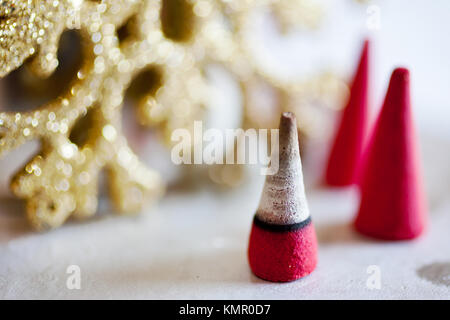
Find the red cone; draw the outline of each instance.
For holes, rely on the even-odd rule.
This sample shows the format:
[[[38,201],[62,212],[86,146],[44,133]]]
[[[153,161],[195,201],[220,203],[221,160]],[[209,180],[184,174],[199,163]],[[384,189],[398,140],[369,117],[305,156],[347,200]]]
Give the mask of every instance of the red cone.
[[[302,170],[298,142],[296,120],[294,115],[290,113],[283,113],[280,121],[279,144],[279,155],[274,153],[273,157],[279,157],[279,169],[277,173],[267,176],[258,210],[255,215],[249,241],[248,255],[250,266],[254,274],[263,279],[276,282],[283,282],[295,280],[309,274],[314,270],[317,263],[317,241],[314,227],[311,221],[304,190]]]
[[[351,88],[349,100],[347,105],[343,111],[342,118],[335,137],[334,143],[331,149],[325,176],[325,181],[328,185],[335,186],[347,186],[356,182],[356,174],[359,164],[362,152],[367,127],[368,109],[368,89],[369,67],[369,41],[365,40],[359,63]]]
[[[425,199],[422,187],[422,177],[418,159],[417,146],[410,104],[409,79],[409,70],[402,68],[398,68],[393,72],[383,106],[375,127],[367,152],[367,157],[361,183],[361,203],[355,226],[359,232],[374,237],[387,240],[399,240],[415,238],[421,234],[426,223],[426,212]]]

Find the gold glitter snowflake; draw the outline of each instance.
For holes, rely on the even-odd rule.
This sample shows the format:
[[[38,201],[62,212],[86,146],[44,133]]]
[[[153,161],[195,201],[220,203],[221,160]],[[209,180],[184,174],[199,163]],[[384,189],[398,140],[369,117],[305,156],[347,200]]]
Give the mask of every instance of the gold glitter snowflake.
[[[161,194],[163,185],[158,173],[145,167],[131,150],[122,132],[121,118],[124,95],[132,80],[146,70],[157,70],[160,83],[138,102],[137,112],[140,123],[159,128],[168,140],[174,128],[193,126],[193,120],[202,116],[207,105],[209,92],[204,70],[209,63],[219,63],[229,69],[241,85],[244,96],[255,82],[264,82],[276,89],[284,98],[292,93],[302,95],[312,84],[316,97],[327,87],[337,84],[327,76],[305,84],[284,83],[271,76],[252,59],[244,33],[252,9],[269,5],[278,17],[283,28],[300,21],[310,26],[316,23],[319,12],[305,0],[286,1],[262,0],[171,0],[0,0],[0,76],[4,76],[29,61],[32,70],[37,76],[48,77],[58,66],[57,52],[60,36],[66,30],[77,29],[83,40],[83,64],[67,93],[31,112],[0,112],[0,156],[30,140],[40,139],[42,149],[12,180],[11,187],[15,195],[27,200],[27,215],[32,225],[39,230],[58,227],[71,215],[82,218],[93,215],[97,211],[99,173],[103,168],[107,168],[111,198],[118,212],[138,212],[145,201]],[[80,143],[73,140],[72,136],[80,121],[88,116],[91,124],[78,127],[86,137]],[[260,126],[247,115],[253,109],[250,99],[244,98],[247,126]],[[125,29],[128,36],[121,40],[118,34]],[[290,104],[286,103],[285,109],[291,109]]]

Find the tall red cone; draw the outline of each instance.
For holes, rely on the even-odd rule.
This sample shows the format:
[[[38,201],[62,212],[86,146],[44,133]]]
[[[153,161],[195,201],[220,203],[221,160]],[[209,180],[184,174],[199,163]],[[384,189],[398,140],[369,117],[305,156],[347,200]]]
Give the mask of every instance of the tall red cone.
[[[279,154],[272,154],[272,164],[274,157],[278,157],[279,169],[276,174],[267,176],[259,206],[254,218],[249,242],[248,255],[250,267],[255,275],[263,279],[275,282],[283,282],[292,281],[310,274],[315,269],[317,262],[317,241],[314,227],[311,221],[308,207],[304,190],[301,160],[299,152],[297,129],[295,116],[291,113],[283,113],[280,120],[279,143]]]
[[[355,221],[355,226],[358,231],[366,235],[385,240],[398,240],[411,239],[420,235],[424,229],[426,222],[426,210],[421,171],[418,159],[417,144],[414,128],[410,103],[409,72],[406,68],[397,68],[392,75],[384,103],[368,147],[361,184],[361,202],[358,215]]]
[[[356,182],[358,169],[362,153],[368,123],[369,57],[369,42],[367,39],[364,43],[358,66],[351,87],[349,100],[342,114],[339,127],[336,133],[334,142],[330,151],[325,176],[325,183],[332,186],[347,186]]]

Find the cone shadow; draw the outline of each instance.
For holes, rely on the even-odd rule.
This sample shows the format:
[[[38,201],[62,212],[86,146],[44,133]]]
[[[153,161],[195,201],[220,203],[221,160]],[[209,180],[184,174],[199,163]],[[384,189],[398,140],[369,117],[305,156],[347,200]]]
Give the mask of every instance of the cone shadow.
[[[320,245],[326,245],[355,244],[366,243],[371,241],[370,239],[361,235],[355,231],[352,222],[340,222],[338,223],[322,225],[316,225],[316,232],[319,244]]]

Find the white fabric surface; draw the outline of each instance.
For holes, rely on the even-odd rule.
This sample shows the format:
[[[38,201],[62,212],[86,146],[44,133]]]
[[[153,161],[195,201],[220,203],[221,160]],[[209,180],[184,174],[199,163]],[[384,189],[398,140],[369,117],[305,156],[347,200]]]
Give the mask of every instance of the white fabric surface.
[[[155,207],[136,217],[119,217],[107,214],[87,222],[72,222],[53,232],[39,234],[29,231],[19,201],[3,199],[0,211],[0,298],[92,298],[215,299],[243,299],[386,298],[390,299],[411,298],[450,299],[450,234],[447,229],[450,224],[450,169],[448,165],[450,142],[434,140],[425,144],[424,150],[427,187],[430,201],[430,225],[426,234],[415,242],[381,242],[361,237],[353,231],[349,224],[355,212],[357,196],[353,190],[330,190],[308,187],[306,191],[319,240],[319,264],[313,275],[292,283],[276,284],[260,280],[251,274],[246,259],[247,237],[263,184],[263,177],[256,172],[251,182],[233,191],[221,194],[210,189],[189,193],[169,194]],[[74,264],[81,268],[81,290],[69,290],[66,286],[68,266]],[[367,289],[366,282],[369,276],[366,269],[371,265],[378,265],[381,271],[381,289]]]

